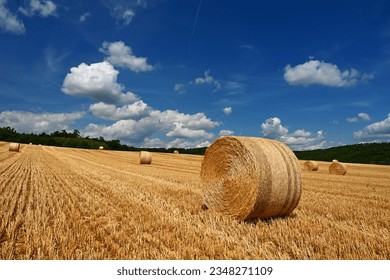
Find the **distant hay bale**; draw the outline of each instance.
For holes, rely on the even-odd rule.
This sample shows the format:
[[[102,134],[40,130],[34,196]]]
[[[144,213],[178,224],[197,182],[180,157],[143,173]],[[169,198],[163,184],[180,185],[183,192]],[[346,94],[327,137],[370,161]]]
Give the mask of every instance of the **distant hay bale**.
[[[151,164],[152,160],[152,156],[150,152],[146,151],[141,151],[139,155],[139,158],[140,164]]]
[[[247,137],[226,136],[215,140],[207,150],[203,159],[201,170],[201,178],[204,191],[204,203],[207,208],[241,220],[247,220],[288,215],[295,209],[299,202],[301,194],[301,172],[298,160],[292,151],[284,144],[280,142],[263,138]]]
[[[344,164],[340,162],[332,162],[330,166],[329,167],[329,173],[332,174],[341,175],[345,175],[347,172],[347,166]]]
[[[179,154],[179,152],[180,151],[176,150],[175,149],[174,154]]]
[[[336,159],[334,159],[333,158],[332,163],[340,162]]]
[[[319,166],[318,167],[318,163],[314,161],[309,161],[309,160],[304,163],[304,168],[309,171],[317,171]]]
[[[104,147],[103,146],[99,146],[99,150],[104,150]]]
[[[32,145],[31,141],[29,144],[30,145]]]
[[[20,143],[10,143],[9,146],[9,151],[14,152],[19,152],[20,147]]]

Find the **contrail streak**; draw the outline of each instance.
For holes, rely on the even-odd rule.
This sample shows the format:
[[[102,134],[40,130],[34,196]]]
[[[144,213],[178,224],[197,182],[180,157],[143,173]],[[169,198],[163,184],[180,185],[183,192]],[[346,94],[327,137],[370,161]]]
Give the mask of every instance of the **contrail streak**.
[[[202,0],[200,0],[198,7],[198,8],[194,22],[193,27],[193,28],[190,39],[189,46],[189,52],[191,52],[191,45],[193,37],[195,30],[198,17],[202,3]]]

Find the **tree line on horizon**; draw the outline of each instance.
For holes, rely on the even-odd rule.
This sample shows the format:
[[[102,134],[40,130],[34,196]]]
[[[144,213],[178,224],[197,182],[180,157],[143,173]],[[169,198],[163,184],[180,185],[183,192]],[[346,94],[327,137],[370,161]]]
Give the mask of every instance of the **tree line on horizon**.
[[[129,146],[121,143],[120,140],[107,140],[102,137],[97,138],[81,137],[80,131],[75,129],[71,132],[64,130],[47,133],[43,132],[39,134],[29,133],[19,133],[14,129],[10,127],[0,128],[0,141],[39,144],[51,146],[92,149],[98,149],[101,145],[106,150],[133,151],[139,151],[144,150],[153,152],[172,153],[177,149],[180,153],[187,154],[204,155],[207,147],[195,148],[146,148]],[[315,150],[303,151],[293,151],[299,160],[309,160],[330,161],[336,159],[342,162],[372,164],[390,165],[390,142],[383,142],[381,143],[368,143],[348,145]]]
[[[27,144],[31,143],[52,146],[77,148],[92,149],[99,149],[100,146],[103,146],[105,150],[134,151],[139,151],[144,150],[154,152],[172,153],[177,150],[181,153],[202,155],[205,153],[206,147],[200,148],[192,148],[188,149],[182,148],[146,148],[129,146],[121,143],[120,140],[107,140],[102,137],[97,138],[81,137],[79,130],[73,130],[73,132],[69,132],[65,130],[55,131],[49,134],[44,132],[39,134],[29,133],[19,133],[14,129],[10,127],[0,128],[0,141],[15,142]]]

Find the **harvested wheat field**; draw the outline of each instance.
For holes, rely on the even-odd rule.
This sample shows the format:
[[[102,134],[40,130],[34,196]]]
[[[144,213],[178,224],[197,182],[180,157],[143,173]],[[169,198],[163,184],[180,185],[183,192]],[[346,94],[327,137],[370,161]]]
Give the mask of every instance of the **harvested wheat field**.
[[[242,222],[209,210],[202,210],[203,194],[200,178],[202,156],[166,154],[153,153],[153,164],[139,164],[139,153],[101,150],[89,150],[30,145],[22,145],[18,153],[8,152],[9,143],[0,143],[0,259],[168,259],[357,259],[390,259],[390,166],[348,164],[348,173],[344,176],[329,174],[327,162],[319,162],[318,172],[311,172],[304,169],[304,161],[299,161],[302,172],[302,195],[298,206],[288,217]]]

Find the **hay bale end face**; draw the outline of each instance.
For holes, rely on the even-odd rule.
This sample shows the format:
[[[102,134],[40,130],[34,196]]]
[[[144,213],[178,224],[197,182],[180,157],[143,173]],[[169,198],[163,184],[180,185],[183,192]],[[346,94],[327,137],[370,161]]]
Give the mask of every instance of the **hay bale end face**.
[[[139,160],[140,164],[151,164],[152,160],[152,156],[150,152],[146,151],[141,151],[139,155]]]
[[[208,148],[204,157],[201,169],[201,178],[204,191],[204,203],[206,207],[226,215],[235,217],[240,220],[248,220],[288,215],[295,209],[299,202],[301,194],[301,170],[298,160],[292,151],[284,144],[280,142],[262,138],[227,136],[218,139]]]
[[[9,151],[14,152],[19,152],[20,147],[20,143],[10,143],[9,146]]]
[[[347,166],[344,164],[340,162],[333,162],[329,167],[329,172],[330,174],[341,175],[345,175],[347,172]]]
[[[318,163],[314,161],[306,161],[304,164],[304,168],[309,171],[317,171],[319,166],[318,167]]]

